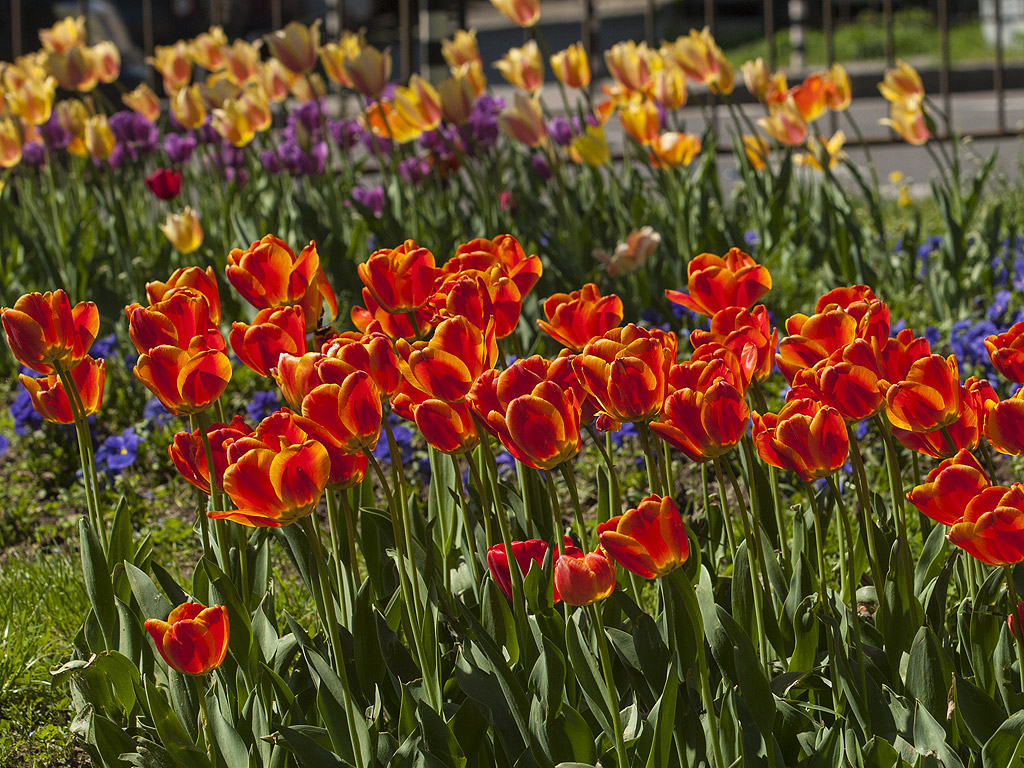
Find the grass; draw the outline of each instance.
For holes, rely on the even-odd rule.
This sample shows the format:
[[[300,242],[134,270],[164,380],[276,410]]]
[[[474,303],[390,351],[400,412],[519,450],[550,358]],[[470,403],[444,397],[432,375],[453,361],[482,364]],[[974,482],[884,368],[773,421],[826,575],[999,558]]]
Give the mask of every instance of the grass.
[[[941,42],[939,29],[930,13],[922,9],[908,9],[895,13],[893,27],[895,56],[917,63],[938,63],[941,59]],[[834,59],[841,63],[884,60],[886,52],[883,18],[878,12],[864,11],[853,21],[836,27],[834,33]],[[987,44],[982,34],[980,21],[951,24],[949,35],[950,57],[953,62],[990,62],[995,55],[993,47]],[[762,34],[755,39],[726,48],[725,54],[737,68],[746,61],[761,57],[768,58],[768,45]],[[822,65],[827,63],[824,34],[818,29],[810,28],[805,31],[805,54],[808,65]],[[775,36],[777,67],[789,66],[792,48],[789,29],[782,29]],[[1024,58],[1024,45],[1019,42],[1005,51],[1006,58]]]

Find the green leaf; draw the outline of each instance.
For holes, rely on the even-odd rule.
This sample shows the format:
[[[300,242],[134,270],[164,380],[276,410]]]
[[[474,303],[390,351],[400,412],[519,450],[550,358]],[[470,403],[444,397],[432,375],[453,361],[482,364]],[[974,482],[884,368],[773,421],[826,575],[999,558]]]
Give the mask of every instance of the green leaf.
[[[666,674],[666,682],[661,697],[651,711],[647,721],[653,725],[653,737],[646,768],[667,768],[672,753],[671,746],[678,696],[679,679],[675,673]]]
[[[132,532],[130,514],[126,498],[122,496],[117,505],[110,531],[110,537],[107,554],[108,567],[113,571],[116,566],[131,559],[132,551]]]
[[[946,655],[939,646],[937,638],[929,627],[921,627],[916,636],[910,653],[905,680],[907,694],[910,698],[919,700],[937,722],[945,722],[949,690],[952,684],[952,667]]]
[[[984,744],[990,739],[997,729],[1000,723],[1006,722],[1006,715],[1002,707],[982,690],[969,681],[958,677],[955,682],[955,699],[957,711],[970,733],[979,744]]]
[[[323,747],[314,739],[299,729],[279,726],[276,736],[280,737],[295,756],[297,763],[302,768],[345,768],[346,764],[334,754]]]
[[[1011,715],[1009,719],[1005,720],[985,743],[981,752],[981,765],[985,768],[1008,768],[1021,765],[1021,755],[1024,748],[1024,710]]]
[[[249,756],[244,740],[232,726],[222,712],[215,696],[208,696],[207,701],[211,739],[214,745],[226,764],[228,768],[249,768]]]
[[[542,702],[544,717],[549,718],[557,716],[561,709],[563,700],[566,676],[566,670],[564,657],[552,641],[544,636],[542,651],[534,666],[529,679],[529,687],[532,693]]]
[[[149,576],[131,563],[125,563],[125,571],[134,596],[139,605],[143,619],[155,618],[163,620],[167,618],[173,607]]]
[[[80,522],[80,537],[81,557],[86,591],[102,632],[107,648],[116,647],[118,637],[117,626],[117,613],[114,601],[114,593],[109,570],[99,541],[87,520],[83,518]]]
[[[604,682],[599,670],[597,660],[584,636],[580,623],[585,614],[584,610],[578,610],[567,620],[566,635],[566,643],[570,665],[585,695],[592,710],[606,732],[613,732],[612,717],[604,690]]]
[[[420,724],[424,744],[428,752],[439,760],[442,764],[451,768],[463,768],[467,763],[467,758],[461,746],[448,725],[436,712],[425,703],[421,701],[416,709],[416,717]]]

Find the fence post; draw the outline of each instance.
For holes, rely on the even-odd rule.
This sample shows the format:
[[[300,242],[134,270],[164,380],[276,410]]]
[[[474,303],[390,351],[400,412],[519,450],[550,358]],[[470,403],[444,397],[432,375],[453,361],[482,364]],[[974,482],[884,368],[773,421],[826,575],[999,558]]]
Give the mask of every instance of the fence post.
[[[143,47],[144,63],[146,74],[146,81],[151,87],[155,85],[155,79],[154,70],[149,60],[153,56],[154,46],[154,27],[153,17],[152,0],[143,0],[142,5]]]
[[[807,14],[807,7],[806,0],[789,0],[788,6],[790,22],[790,40],[791,48],[790,67],[801,71],[806,66],[805,45],[805,22]]]
[[[12,0],[11,9],[11,30],[12,58],[16,58],[22,54],[22,30],[21,7],[21,0]]]

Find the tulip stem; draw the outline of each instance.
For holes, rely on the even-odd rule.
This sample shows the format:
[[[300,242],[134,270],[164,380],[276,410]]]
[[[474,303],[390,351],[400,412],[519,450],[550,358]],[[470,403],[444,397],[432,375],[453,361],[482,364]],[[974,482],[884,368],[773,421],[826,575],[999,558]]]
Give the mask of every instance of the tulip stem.
[[[480,471],[472,454],[467,454],[467,460],[472,480],[478,491],[481,501],[481,509],[484,525],[485,540],[488,546],[493,542],[493,536],[490,509],[490,496],[487,485],[482,479],[480,475]]]
[[[636,425],[644,454],[651,492],[653,494],[662,495],[662,490],[659,476],[655,464],[655,459],[652,453],[649,428],[647,421],[637,421]]]
[[[823,602],[828,605],[825,599],[827,591],[827,573],[825,565],[821,515],[814,493],[814,487],[809,483],[805,483],[806,491],[814,520],[815,547],[819,582],[818,588]]]
[[[884,626],[888,620],[888,612],[885,600],[885,578],[881,568],[874,532],[874,526],[870,501],[870,495],[864,463],[859,444],[854,431],[848,424],[847,429],[850,445],[850,454],[854,470],[854,479],[861,511],[860,528],[866,542],[872,579],[875,589],[880,621],[875,623]]]
[[[109,534],[104,523],[98,497],[98,481],[92,449],[92,441],[83,405],[76,385],[73,378],[60,362],[56,362],[53,367],[63,387],[71,408],[75,426],[86,494],[86,504],[91,524],[97,532],[105,552],[109,546]]]
[[[758,640],[758,647],[763,665],[770,678],[770,652],[766,636],[762,601],[768,585],[761,585],[761,569],[758,563],[760,548],[754,538],[760,534],[753,531],[747,518],[746,510],[741,508],[739,514],[745,535],[748,567]],[[724,479],[721,468],[724,463],[737,498],[737,503],[742,507],[742,497],[738,483],[730,465],[719,458],[714,461],[716,474],[724,504],[725,502]]]
[[[610,432],[605,433],[604,446],[593,424],[586,424],[585,428],[593,440],[596,447],[601,454],[607,468],[611,486],[611,503],[614,507],[606,519],[617,516],[620,512],[620,489],[612,455],[611,436]],[[601,517],[599,507],[598,522],[606,522]]]
[[[573,469],[571,464],[568,460],[559,465],[559,469],[569,489],[571,499],[573,504],[576,523],[582,547],[585,551],[589,551],[590,547],[585,523],[579,497],[578,488],[575,479]]]
[[[525,652],[525,641],[529,637],[527,620],[525,610],[525,592],[523,582],[523,575],[516,560],[512,546],[512,536],[506,512],[501,505],[497,477],[497,468],[490,453],[490,448],[487,436],[482,436],[481,447],[485,446],[484,453],[490,460],[490,468],[494,474],[490,476],[493,482],[494,502],[495,514],[498,522],[509,571],[512,594],[512,607],[516,628],[518,643],[521,650]]]
[[[355,704],[351,691],[347,668],[343,654],[334,601],[320,536],[320,530],[314,515],[307,515],[301,520],[316,566],[320,596],[317,602],[322,612],[321,618],[330,642],[336,668],[345,696],[345,712],[356,765],[359,768],[367,764],[362,754],[362,745],[356,729],[356,717]]]
[[[865,661],[861,637],[860,618],[858,609],[856,584],[857,580],[854,570],[854,544],[852,528],[848,510],[843,500],[834,475],[829,475],[828,482],[840,514],[841,525],[840,532],[848,542],[845,548],[840,540],[840,549],[845,552],[845,557],[841,557],[841,561],[850,560],[845,569],[848,580],[848,587],[850,594],[850,607],[852,611],[851,625],[854,643],[858,656],[858,666],[860,690],[866,692],[866,682]]]
[[[470,568],[473,575],[474,591],[478,590],[482,580],[480,565],[482,558],[485,562],[486,557],[481,558],[475,534],[476,522],[469,505],[467,496],[460,469],[458,458],[454,453],[450,457],[454,470],[460,504],[463,514],[463,524],[468,546],[466,558],[469,562]],[[471,459],[467,458],[468,463],[472,464]]]
[[[1024,629],[1020,625],[1020,619],[1017,609],[1018,600],[1013,580],[1013,565],[1004,565],[1004,571],[1010,603],[1010,612],[1008,615],[1015,617],[1013,634],[1015,639],[1021,687],[1024,691]]]
[[[193,692],[196,698],[199,709],[200,718],[198,734],[198,746],[204,750],[208,756],[212,756],[213,743],[209,735],[209,725],[208,708],[205,691],[208,674],[187,675],[192,685]]]
[[[210,420],[205,410],[196,414],[196,418],[205,453],[205,457],[210,486],[210,502],[213,510],[226,507],[221,490],[217,484],[212,449],[209,438]],[[215,520],[214,529],[221,560],[221,566],[227,574],[231,574],[229,533],[224,520]],[[247,565],[242,566],[243,582],[247,588],[248,582],[246,577]],[[239,551],[239,557],[240,565],[245,556],[245,551]],[[244,603],[248,606],[248,595],[243,598]]]
[[[564,554],[564,542],[565,528],[560,509],[560,503],[557,492],[552,473],[548,470],[543,473],[546,480],[548,490],[554,529],[555,544],[560,554]]]
[[[343,549],[341,539],[345,534],[351,542],[353,538],[352,531],[344,527],[340,518],[338,502],[334,491],[328,488],[325,493],[333,562],[335,567],[335,578],[339,595],[343,594],[345,599],[341,603],[343,614],[342,619],[345,627],[353,628],[352,618],[354,613],[355,584],[352,576],[353,562],[344,564],[341,555]]]
[[[623,731],[610,654],[605,627],[603,621],[600,604],[591,604],[588,608],[595,627],[599,657],[603,673],[608,704],[611,714],[617,766],[624,768],[629,765],[623,735]]]

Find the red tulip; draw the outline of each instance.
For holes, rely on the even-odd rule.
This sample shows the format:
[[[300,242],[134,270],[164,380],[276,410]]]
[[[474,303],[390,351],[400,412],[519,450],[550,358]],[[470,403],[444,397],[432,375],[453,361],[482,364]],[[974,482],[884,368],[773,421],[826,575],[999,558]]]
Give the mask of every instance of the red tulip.
[[[597,530],[601,546],[609,556],[628,570],[647,579],[664,576],[685,562],[689,553],[689,544],[683,520],[673,499],[652,494],[641,501],[637,508],[630,509],[623,514],[598,525]]]
[[[98,333],[99,317],[96,305],[91,302],[82,302],[72,308],[65,291],[58,290],[54,292],[25,294],[16,301],[14,307],[0,309],[0,315],[8,343],[18,361],[34,371],[47,375],[55,372],[54,364],[59,363],[64,370],[69,370],[85,357]]]
[[[193,675],[205,674],[218,667],[224,660],[228,646],[229,626],[227,609],[219,604],[208,608],[198,603],[184,603],[173,609],[166,621],[147,619],[144,626],[150,634],[158,651],[169,667],[181,673]]]
[[[205,449],[199,429],[192,432],[178,432],[168,448],[169,456],[183,478],[208,496],[211,492],[210,476]],[[252,429],[245,424],[241,417],[236,415],[229,424],[215,423],[210,426],[207,432],[213,460],[215,485],[219,488],[223,487],[223,475],[228,463],[227,450],[238,439],[252,433]]]
[[[703,389],[684,388],[676,390],[666,400],[661,419],[650,424],[651,430],[660,437],[683,452],[691,460],[701,462],[716,458],[726,453],[741,440],[750,420],[750,412],[741,390],[725,379],[719,379]]]
[[[1017,392],[1013,397],[1001,402],[997,401],[988,406],[984,422],[984,433],[987,440],[1000,453],[1016,456],[1024,455],[1024,389]]]
[[[146,292],[150,305],[155,305],[168,299],[178,290],[189,288],[199,293],[207,300],[209,319],[213,325],[219,325],[221,318],[221,306],[219,296],[219,291],[213,267],[208,267],[205,271],[196,266],[176,269],[165,283],[155,281],[146,283]]]
[[[464,317],[458,316],[441,321],[430,341],[418,341],[410,344],[401,338],[396,344],[401,372],[415,387],[445,402],[460,402],[483,372],[493,367],[497,357],[497,344],[493,334],[493,326],[478,328]]]
[[[695,257],[687,265],[689,294],[674,290],[665,290],[665,296],[672,302],[683,306],[693,312],[711,317],[720,310],[731,307],[747,309],[753,305],[771,289],[772,281],[767,268],[756,263],[749,255],[734,247],[724,257],[706,252]]]
[[[1015,324],[1002,334],[991,335],[985,338],[984,343],[993,365],[999,373],[1011,381],[1019,384],[1024,383],[1024,321]]]
[[[543,307],[546,320],[537,320],[539,327],[557,341],[574,352],[581,352],[588,342],[619,325],[623,316],[622,300],[614,294],[602,297],[597,286],[588,282],[580,290],[569,293],[556,293],[545,301]]]
[[[648,421],[656,416],[662,409],[667,391],[668,372],[676,357],[676,336],[656,329],[648,330],[630,324],[620,328],[615,328],[589,343],[573,362],[573,367],[582,384],[595,398],[603,410],[616,420],[626,422]]]
[[[777,414],[768,413],[763,416],[754,413],[753,440],[759,454],[766,463],[779,468],[793,470],[807,483],[830,475],[842,467],[848,457],[849,445],[845,422],[837,410],[810,399],[799,398],[788,401]]]
[[[939,355],[931,355],[913,363],[907,376],[903,381],[893,384],[886,393],[886,408],[889,419],[894,427],[914,432],[930,432],[951,424],[962,416],[963,408],[957,361],[954,355],[944,358]]]
[[[990,481],[981,466],[968,450],[962,449],[954,457],[943,461],[927,475],[925,483],[917,486],[907,495],[907,499],[929,518],[948,526],[954,525],[962,519],[967,506],[972,499],[991,486]]]
[[[197,338],[211,348],[222,352],[226,350],[226,345],[218,327],[211,320],[208,302],[204,295],[190,288],[180,288],[168,293],[165,299],[147,307],[134,303],[124,309],[129,322],[129,335],[139,354],[144,354],[156,347],[166,345],[187,350]]]
[[[412,407],[413,418],[424,439],[430,446],[443,453],[457,455],[466,453],[474,449],[480,442],[480,437],[468,405],[464,402],[451,404],[435,398],[428,398]]]
[[[420,247],[412,240],[408,240],[398,247],[380,249],[371,254],[365,263],[359,264],[357,268],[359,277],[383,310],[393,314],[406,313],[423,307],[432,294],[437,272],[434,255],[427,249]]]
[[[42,378],[34,378],[21,373],[18,378],[29,393],[34,410],[47,421],[63,424],[70,424],[75,421],[71,403],[60,379],[55,373]],[[98,412],[102,403],[105,379],[105,360],[95,360],[87,355],[68,372],[80,397],[84,412],[83,416],[88,417]]]
[[[281,354],[302,355],[306,349],[305,318],[300,305],[259,310],[251,325],[240,322],[234,322],[228,338],[232,348],[242,363],[261,376],[269,376],[271,369],[277,366]]]
[[[379,437],[382,420],[382,407],[380,393],[369,374],[362,371],[352,371],[339,383],[328,383],[315,387],[302,401],[302,415],[316,424],[340,450],[346,453],[354,453],[373,449]]]
[[[771,328],[766,308],[761,304],[750,310],[739,307],[725,308],[715,313],[711,320],[709,331],[695,330],[690,333],[690,344],[696,349],[710,342],[716,342],[732,350],[737,356],[746,358],[753,349],[755,360],[753,377],[762,382],[771,374],[775,363],[776,352],[778,345],[778,330]]]
[[[535,255],[527,256],[521,245],[512,235],[504,234],[490,240],[478,238],[459,246],[454,256],[444,266],[445,271],[465,269],[470,265],[479,270],[481,264],[497,264],[515,284],[521,296],[526,296],[536,284],[542,273],[542,266],[539,257]]]
[[[487,554],[487,564],[492,577],[499,587],[509,600],[513,598],[511,575],[504,544],[500,543],[489,548]],[[515,541],[511,543],[514,557],[523,576],[527,575],[533,563],[542,566],[544,558],[549,548],[548,543],[537,539],[524,541]],[[574,546],[570,537],[564,536],[565,553],[572,556],[581,555],[583,551]],[[557,585],[554,588],[554,603],[560,602],[561,598]],[[553,551],[553,563],[558,561],[560,554],[556,547]]]
[[[918,432],[892,427],[892,433],[905,447],[934,458],[948,458],[963,448],[972,450],[978,446],[989,405],[998,403],[998,397],[987,380],[972,377],[960,388],[962,408],[961,416],[944,430],[936,430],[929,432]]]
[[[567,605],[582,606],[591,604],[607,598],[613,591],[615,586],[615,566],[599,546],[597,551],[589,553],[565,553],[554,563],[554,584],[562,599]]]
[[[180,171],[169,169],[159,169],[145,178],[145,183],[153,194],[161,200],[166,201],[172,200],[179,195],[182,179]]]
[[[890,337],[880,342],[874,340],[870,341],[880,381],[885,382],[887,386],[906,379],[912,366],[916,361],[929,356],[931,352],[930,344],[925,337],[915,337],[910,329],[903,329],[894,337]]]
[[[224,392],[231,377],[231,366],[226,355],[219,350],[209,347],[201,337],[196,337],[186,350],[170,345],[156,346],[140,356],[133,370],[134,374],[158,399],[166,409],[179,416],[189,415],[205,410]]]
[[[1007,617],[1007,624],[1012,634],[1016,636],[1018,639],[1022,639],[1022,632],[1021,628],[1024,624],[1021,623],[1024,618],[1024,600],[1018,600],[1014,612]]]
[[[363,334],[350,332],[338,335],[323,345],[321,351],[326,357],[342,361],[356,369],[364,370],[369,374],[383,395],[390,396],[398,387],[402,379],[398,358],[392,341],[384,334],[379,332]]]
[[[871,417],[880,411],[885,403],[884,394],[886,386],[879,378],[876,365],[876,358],[870,344],[862,339],[856,339],[827,359],[820,361],[811,367],[797,370],[792,378],[793,387],[791,397],[812,397],[838,410],[845,420],[852,422]]]
[[[436,314],[435,320],[462,315],[481,328],[493,320],[495,336],[500,339],[509,336],[517,327],[521,312],[522,296],[517,285],[507,276],[504,270],[496,260],[488,257],[491,265],[485,269],[476,269],[465,267],[456,272],[448,271],[451,260],[441,272],[428,304]]]
[[[1024,487],[1019,482],[1010,487],[993,486],[982,491],[967,503],[962,520],[954,524],[947,537],[951,543],[963,549],[977,559],[991,565],[1012,565],[1024,560]]]
[[[351,311],[352,324],[362,333],[381,332],[391,339],[409,339],[422,338],[429,333],[434,312],[430,308],[425,307],[408,314],[391,314],[380,307],[367,288],[363,288],[361,293],[366,308],[354,306]]]
[[[551,379],[553,364],[538,356],[516,361],[504,371],[488,370],[481,376],[465,399],[479,418],[483,426],[500,439],[505,448],[520,461],[536,469],[552,469],[575,455],[580,450],[580,408],[572,389],[558,385]]]

